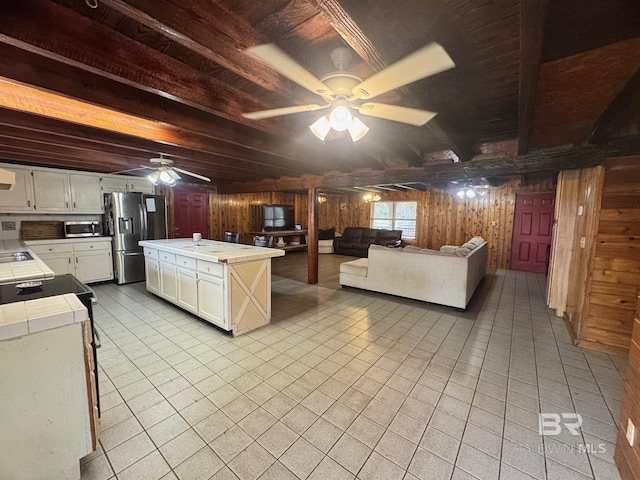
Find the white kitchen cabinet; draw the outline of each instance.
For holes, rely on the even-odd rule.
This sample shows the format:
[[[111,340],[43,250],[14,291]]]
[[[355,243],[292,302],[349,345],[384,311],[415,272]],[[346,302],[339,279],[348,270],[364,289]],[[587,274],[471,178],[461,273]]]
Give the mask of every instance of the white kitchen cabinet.
[[[160,295],[160,270],[158,256],[158,250],[145,247],[143,249],[145,260],[145,273],[147,290],[157,295]]]
[[[180,266],[177,266],[176,270],[177,278],[177,304],[183,308],[193,313],[198,313],[198,297],[197,286],[198,282],[196,270]]]
[[[27,167],[22,167],[10,165],[2,165],[1,167],[14,173],[16,177],[16,182],[13,190],[7,191],[0,191],[0,211],[3,213],[34,212],[34,202],[33,179],[31,174],[32,169]]]
[[[154,194],[154,185],[145,177],[137,177],[112,175],[114,176],[103,176],[101,179],[101,190],[103,193],[122,192],[137,192],[150,194]]]
[[[71,198],[71,211],[75,213],[101,213],[103,210],[103,204],[101,196],[100,183],[100,176],[93,174],[69,174]]]
[[[122,192],[127,192],[128,179],[127,177],[119,176],[102,176],[101,179],[101,190],[103,193]]]
[[[83,282],[88,283],[113,279],[113,266],[111,242],[99,241],[83,241],[73,243],[75,276]]]
[[[150,258],[145,258],[145,266],[146,286],[147,290],[157,295],[160,295],[160,286],[159,267],[159,263],[157,260]]]
[[[46,243],[26,242],[27,246],[57,275],[71,273],[84,283],[113,280],[112,243],[110,239],[96,240],[80,239],[76,240],[66,239],[58,241],[47,241]]]
[[[224,283],[223,278],[199,272],[198,273],[197,293],[198,299],[198,315],[212,323],[226,330],[230,330],[229,322],[225,322],[225,306]]]
[[[34,208],[36,212],[70,212],[70,200],[69,177],[68,172],[57,172],[45,170],[33,170],[33,180],[35,203]]]
[[[175,255],[164,252],[159,252],[160,290],[160,295],[173,303],[177,303],[177,271],[175,263]]]
[[[41,260],[53,271],[55,275],[74,274],[76,273],[74,267],[72,253],[59,253],[57,254],[44,254],[38,255]]]
[[[149,194],[154,194],[154,185],[145,177],[142,178],[128,177],[127,192],[137,192]]]

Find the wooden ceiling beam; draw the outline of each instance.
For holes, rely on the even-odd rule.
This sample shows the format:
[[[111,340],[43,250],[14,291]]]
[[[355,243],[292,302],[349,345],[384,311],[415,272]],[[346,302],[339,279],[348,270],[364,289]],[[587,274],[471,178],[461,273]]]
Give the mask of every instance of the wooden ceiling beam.
[[[344,40],[374,71],[380,71],[389,66],[373,43],[344,8],[340,4],[339,0],[308,0],[318,8]],[[472,156],[472,149],[457,142],[444,130],[437,117],[429,121],[426,126],[438,139],[442,144],[451,149],[461,162],[470,160]],[[413,108],[424,109],[416,98],[406,86],[397,90],[410,100]],[[420,165],[415,158],[409,156],[408,165]]]
[[[135,87],[235,121],[252,127],[279,134],[284,134],[282,124],[276,120],[267,124],[252,121],[240,116],[244,111],[261,110],[268,107],[243,91],[218,80],[210,74],[198,71],[175,59],[109,28],[102,24],[51,1],[25,0],[19,2],[0,2],[0,41]]]
[[[100,165],[100,171],[119,171],[142,166],[149,166],[149,159],[157,154],[150,152],[131,150],[120,148],[119,153],[115,153],[113,147],[80,140],[73,140],[67,143],[61,137],[45,134],[24,137],[25,133],[33,134],[38,132],[26,132],[4,126],[0,131],[0,148],[9,148],[23,152],[22,158],[30,152],[36,162],[40,157],[52,154],[60,155],[60,159],[77,160]],[[228,178],[243,177],[250,180],[255,178],[255,166],[241,161],[229,163],[225,158],[221,160],[209,155],[206,156],[193,151],[188,167],[181,162],[181,157],[172,154],[172,159],[176,161],[178,167],[185,167],[198,173],[206,173],[216,178]],[[275,178],[287,173],[286,169],[281,169],[278,174],[274,171],[269,177]]]
[[[179,143],[163,143],[149,139],[137,138],[117,133],[85,126],[65,123],[59,120],[45,117],[38,117],[20,112],[0,108],[0,125],[13,126],[23,129],[52,134],[114,146],[125,146],[131,148],[159,153],[188,157],[188,150],[214,155],[227,161],[244,162],[256,169],[262,169],[266,173],[270,171],[271,167],[288,170],[289,174],[296,172],[302,173],[310,171],[321,172],[320,168],[307,167],[303,170],[301,166],[277,157],[272,157],[262,152],[248,151],[239,156],[237,151],[227,145],[214,143],[187,132],[174,131],[180,138]]]
[[[603,164],[606,154],[603,150],[589,146],[581,146],[570,148],[552,148],[540,150],[523,155],[478,160],[461,163],[428,165],[420,169],[410,168],[392,170],[364,172],[318,176],[307,176],[299,178],[283,178],[272,181],[242,184],[235,183],[225,186],[225,193],[235,192],[242,193],[269,191],[294,190],[312,187],[324,188],[359,187],[397,183],[413,183],[418,182],[429,185],[445,182],[477,179],[488,176],[492,177],[504,175],[518,175],[531,172],[565,170],[588,167]]]
[[[520,5],[520,70],[518,120],[518,155],[526,154],[529,149],[529,136],[533,119],[535,100],[535,95],[538,77],[538,73],[543,51],[544,25],[548,0],[521,0]]]
[[[221,155],[230,155],[234,151],[233,158],[251,158],[261,156],[273,163],[284,162],[291,168],[303,168],[307,171],[319,173],[319,165],[325,165],[327,169],[344,170],[351,166],[366,166],[371,163],[367,159],[345,154],[338,149],[331,149],[331,155],[327,155],[326,149],[314,146],[297,139],[280,138],[239,124],[152,93],[140,90],[53,60],[20,49],[14,46],[0,43],[0,75],[25,84],[58,92],[66,96],[89,102],[93,104],[115,106],[120,111],[143,118],[150,119],[175,127],[185,134],[196,134],[206,142],[214,145]]]
[[[251,46],[267,43],[268,39],[254,28],[246,21],[215,2],[200,0],[186,2],[178,0],[101,0],[101,2],[126,16],[195,52],[259,86],[271,91],[288,92],[293,84],[243,51]]]

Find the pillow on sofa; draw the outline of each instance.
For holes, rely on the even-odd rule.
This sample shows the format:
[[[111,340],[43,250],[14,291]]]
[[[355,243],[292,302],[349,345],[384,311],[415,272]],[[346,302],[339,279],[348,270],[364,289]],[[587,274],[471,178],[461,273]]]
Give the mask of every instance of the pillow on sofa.
[[[418,247],[413,245],[408,245],[403,248],[403,251],[410,252],[419,252],[422,250]]]
[[[481,245],[486,242],[485,241],[481,236],[478,236],[474,237],[466,243],[471,243],[475,245],[476,247]]]
[[[332,228],[328,229],[319,229],[318,235],[318,239],[321,240],[331,240],[335,238],[335,228]]]
[[[460,247],[468,248],[471,250],[475,249],[478,246],[470,241],[469,241],[465,243]]]
[[[459,247],[454,251],[455,255],[462,257],[463,257],[469,254],[472,250],[467,247],[461,247],[463,246]]]

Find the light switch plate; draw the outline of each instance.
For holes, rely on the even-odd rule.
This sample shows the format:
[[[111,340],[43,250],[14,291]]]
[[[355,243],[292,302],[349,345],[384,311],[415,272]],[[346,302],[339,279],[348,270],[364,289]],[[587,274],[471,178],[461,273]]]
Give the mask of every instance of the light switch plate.
[[[3,221],[2,224],[2,230],[16,230],[16,223],[13,221]]]

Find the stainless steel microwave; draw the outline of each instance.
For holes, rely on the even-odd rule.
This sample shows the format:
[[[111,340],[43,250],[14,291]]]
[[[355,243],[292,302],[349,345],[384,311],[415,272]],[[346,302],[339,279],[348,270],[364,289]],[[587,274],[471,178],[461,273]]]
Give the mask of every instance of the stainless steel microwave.
[[[100,221],[64,221],[64,227],[65,237],[69,238],[76,237],[98,237],[102,236],[102,227]]]

